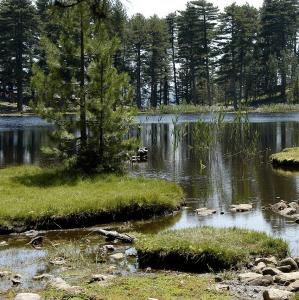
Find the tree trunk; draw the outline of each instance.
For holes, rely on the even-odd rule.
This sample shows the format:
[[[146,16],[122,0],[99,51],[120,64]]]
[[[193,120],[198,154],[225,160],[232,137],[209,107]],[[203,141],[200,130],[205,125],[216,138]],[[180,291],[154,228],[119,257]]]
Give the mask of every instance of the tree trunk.
[[[136,75],[137,79],[136,88],[136,101],[138,109],[140,109],[142,108],[141,97],[141,48],[140,44],[138,44],[137,49],[137,66]]]
[[[80,10],[80,121],[81,143],[81,152],[82,150],[86,150],[87,142],[87,133],[86,111],[85,90],[85,49],[84,36],[83,19],[82,10]]]
[[[175,40],[174,32],[174,28],[172,25],[171,32],[171,39],[172,55],[173,73],[174,79],[175,97],[175,101],[178,106],[180,103],[178,93],[177,75],[175,59],[175,51],[174,38]]]
[[[207,32],[206,19],[206,15],[204,12],[204,43],[205,59],[206,78],[207,85],[208,101],[209,106],[213,105],[212,104],[212,100],[210,83],[210,79],[209,62],[209,53],[207,37]]]
[[[23,31],[22,16],[20,11],[19,10],[18,15],[16,38],[16,65],[17,93],[17,108],[19,112],[22,112],[23,108]]]

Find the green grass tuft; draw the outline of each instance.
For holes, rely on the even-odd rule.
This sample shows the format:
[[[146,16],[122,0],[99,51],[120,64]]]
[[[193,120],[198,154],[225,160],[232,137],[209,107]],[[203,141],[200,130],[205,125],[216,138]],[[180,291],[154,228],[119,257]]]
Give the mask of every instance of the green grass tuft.
[[[1,207],[0,214],[0,226],[23,226],[47,223],[51,224],[51,220],[66,220],[70,218],[86,221],[96,216],[94,222],[98,223],[112,221],[118,217],[135,219],[134,212],[153,214],[176,209],[183,197],[182,189],[178,185],[166,181],[141,178],[134,178],[126,176],[102,175],[90,178],[82,178],[76,174],[69,174],[64,171],[45,169],[34,167],[15,167],[0,170],[0,203]],[[66,226],[75,226],[87,225],[78,223],[70,224],[66,222]],[[101,219],[102,215],[112,219]]]
[[[218,270],[227,269],[242,264],[249,263],[253,256],[263,256],[274,255],[278,257],[285,257],[288,251],[288,247],[287,243],[280,239],[271,238],[267,234],[246,230],[233,228],[227,229],[220,229],[208,227],[200,227],[196,228],[163,232],[156,235],[141,235],[136,243],[136,247],[141,267],[149,267],[184,271],[205,272],[211,270]]]
[[[299,168],[299,147],[296,147],[292,148],[288,148],[283,150],[283,151],[272,155],[270,158],[273,164],[273,165],[277,166],[295,168]]]

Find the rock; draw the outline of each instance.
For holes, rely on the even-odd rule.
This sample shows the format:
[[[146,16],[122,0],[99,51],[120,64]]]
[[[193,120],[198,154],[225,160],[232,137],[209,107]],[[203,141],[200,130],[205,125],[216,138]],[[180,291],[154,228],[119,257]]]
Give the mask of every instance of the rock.
[[[222,277],[220,275],[216,275],[214,279],[216,283],[217,282],[218,283],[223,281]]]
[[[19,295],[18,293],[14,299],[15,300],[40,300],[42,299],[40,295],[32,293],[20,293]]]
[[[148,300],[158,300],[160,299],[152,298],[148,298]]]
[[[239,274],[238,279],[243,283],[249,283],[249,282],[259,278],[262,278],[263,276],[263,275],[251,272],[247,272],[249,273],[245,273]]]
[[[281,211],[287,208],[288,207],[286,203],[283,201],[281,201],[273,205],[271,205],[271,209],[275,211]]]
[[[113,273],[116,269],[117,271],[117,267],[115,266],[111,266],[108,268],[108,272],[111,273]]]
[[[215,286],[216,290],[216,291],[221,292],[225,291],[229,291],[230,289],[229,285],[219,284],[218,284]]]
[[[10,276],[11,274],[11,272],[7,271],[0,271],[0,278]]]
[[[296,214],[297,210],[293,208],[289,207],[288,208],[284,208],[286,209],[280,211],[281,214],[287,216],[291,216],[295,214]]]
[[[29,230],[31,231],[26,231],[24,234],[25,236],[33,238],[37,236],[38,236],[39,232],[35,230]]]
[[[100,274],[97,274],[93,275],[89,283],[98,282],[105,282],[114,278],[116,276],[110,275],[104,275]]]
[[[252,271],[258,273],[262,274],[262,270],[267,267],[265,263],[264,262],[260,262],[258,265],[252,268]]]
[[[115,251],[115,247],[112,245],[106,245],[103,247],[105,251],[106,250],[108,252],[114,252]]]
[[[297,264],[299,267],[299,257],[293,257],[294,260]]]
[[[49,286],[55,289],[65,291],[69,293],[78,294],[82,292],[82,290],[80,287],[76,286],[72,286],[67,283],[63,279],[58,277],[59,278],[52,278],[50,282],[49,281]]]
[[[287,290],[291,292],[299,292],[299,280],[296,280],[296,281],[292,283],[288,286]]]
[[[2,241],[1,243],[0,241],[0,247],[4,247],[9,245],[8,244],[6,241]]]
[[[251,204],[241,204],[239,205],[232,205],[231,208],[231,212],[247,212],[252,210],[253,209],[253,205]]]
[[[283,273],[276,276],[275,277],[275,282],[280,283],[278,284],[289,285],[291,283],[296,281],[299,280],[299,272],[294,272],[290,273]]]
[[[125,255],[129,257],[136,257],[137,255],[137,250],[134,248],[130,248],[125,251]]]
[[[38,275],[33,277],[33,280],[39,281],[40,280],[48,280],[53,278],[53,275],[47,274],[41,274],[43,275]]]
[[[195,211],[199,216],[203,216],[203,217],[212,215],[217,213],[217,211],[212,209],[204,208],[199,208],[201,209],[196,209]]]
[[[267,265],[276,265],[274,266],[278,265],[277,259],[273,256],[265,258],[258,258],[255,260],[255,264],[257,265],[261,262],[265,263]]]
[[[16,286],[16,285],[20,285],[21,284],[21,280],[17,278],[12,278],[11,280],[12,284]]]
[[[287,266],[283,266],[277,267],[277,269],[284,273],[288,273],[291,272],[291,266],[289,265],[285,265]]]
[[[273,277],[270,275],[267,275],[260,277],[252,280],[248,282],[249,285],[254,286],[269,286],[273,284]]]
[[[279,262],[279,266],[291,266],[291,270],[297,270],[298,268],[298,266],[296,262],[293,258],[289,257],[285,259],[283,259],[283,260]]]
[[[116,260],[121,260],[125,258],[125,255],[122,253],[117,253],[109,256],[111,257],[109,258]]]
[[[288,204],[289,207],[295,209],[297,211],[299,208],[299,204],[295,202],[292,202]]]
[[[55,265],[64,265],[65,263],[65,259],[61,257],[57,258],[53,260],[50,261],[50,264]]]
[[[278,275],[282,273],[279,269],[272,267],[267,267],[263,269],[262,274],[265,275],[269,275],[274,276]]]
[[[285,291],[277,289],[272,288],[268,290],[266,290],[263,294],[263,296],[264,300],[291,300],[294,295],[294,294],[288,291]]]
[[[37,236],[33,238],[32,238],[30,242],[28,244],[32,245],[34,247],[41,246],[43,243],[43,238],[44,240],[43,236]]]

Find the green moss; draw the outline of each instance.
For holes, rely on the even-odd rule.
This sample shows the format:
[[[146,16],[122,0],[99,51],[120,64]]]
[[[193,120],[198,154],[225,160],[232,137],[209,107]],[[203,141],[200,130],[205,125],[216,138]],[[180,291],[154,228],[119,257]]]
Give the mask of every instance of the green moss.
[[[51,221],[60,222],[63,227],[73,226],[69,220],[77,220],[75,226],[87,225],[88,221],[96,217],[93,221],[99,223],[103,221],[112,221],[119,218],[124,219],[136,218],[144,216],[143,214],[157,214],[175,209],[183,197],[182,189],[177,185],[166,181],[123,176],[103,175],[91,178],[82,178],[76,174],[71,175],[63,171],[52,170],[35,167],[16,167],[0,170],[0,203],[1,207],[0,214],[0,226],[15,226],[43,224],[51,225]]]
[[[165,269],[200,272],[205,272],[212,269],[215,270],[227,269],[242,264],[246,264],[251,260],[253,256],[262,255],[260,256],[274,255],[279,257],[283,257],[287,254],[288,248],[287,244],[280,239],[272,238],[263,233],[233,228],[229,229],[219,229],[208,227],[200,227],[198,228],[164,232],[154,235],[140,235],[135,246],[138,252],[139,262],[142,267],[151,267],[161,269]]]
[[[299,166],[299,147],[295,147],[293,148],[289,148],[285,149],[281,152],[274,154],[270,157],[271,161],[272,161],[273,165],[277,166],[286,167],[291,167],[298,168]]]
[[[151,274],[151,275],[120,277],[116,278],[109,283],[105,285],[98,284],[86,285],[84,294],[76,297],[52,290],[45,291],[43,296],[47,299],[85,299],[93,299],[97,300],[101,299],[110,300],[145,300],[152,298],[167,300],[182,299],[219,300],[224,300],[233,299],[231,295],[227,292],[222,294],[213,290],[212,285],[213,281],[211,277],[207,277],[183,274]]]

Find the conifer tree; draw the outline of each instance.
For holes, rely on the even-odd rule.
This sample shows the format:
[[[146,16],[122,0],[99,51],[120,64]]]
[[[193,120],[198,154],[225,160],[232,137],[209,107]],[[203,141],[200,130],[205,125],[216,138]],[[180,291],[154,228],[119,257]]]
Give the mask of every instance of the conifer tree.
[[[66,162],[68,166],[80,169],[87,173],[96,172],[116,171],[123,167],[123,162],[126,158],[126,152],[130,147],[130,143],[123,138],[131,123],[131,116],[127,110],[131,97],[131,89],[129,85],[129,79],[126,74],[120,74],[113,65],[116,52],[119,48],[119,43],[116,38],[110,39],[105,23],[97,20],[92,16],[87,3],[81,3],[75,6],[69,7],[61,12],[56,10],[56,22],[60,22],[61,30],[58,41],[54,42],[45,37],[42,38],[43,47],[46,53],[47,63],[47,70],[45,71],[38,66],[34,66],[33,86],[35,87],[38,101],[36,107],[36,111],[45,118],[55,123],[56,129],[53,136],[56,140],[57,147],[48,150],[49,154],[55,155]],[[74,111],[77,117],[67,118],[66,114],[70,111]]]

